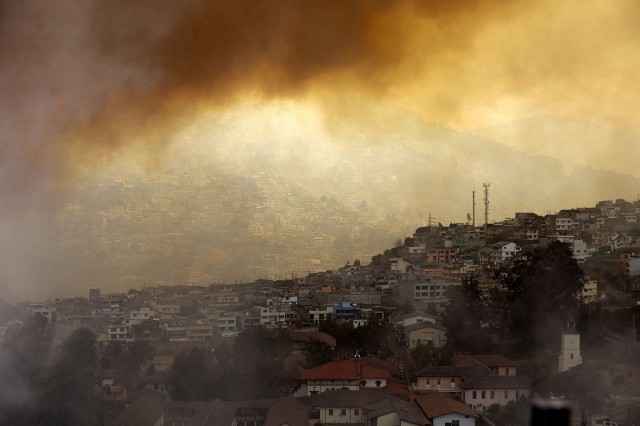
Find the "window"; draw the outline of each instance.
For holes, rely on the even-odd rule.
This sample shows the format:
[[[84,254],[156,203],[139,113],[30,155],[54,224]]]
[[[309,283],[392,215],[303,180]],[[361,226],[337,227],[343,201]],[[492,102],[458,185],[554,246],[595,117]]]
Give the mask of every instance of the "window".
[[[486,398],[486,391],[482,390],[484,391],[481,391],[481,398],[484,399]]]
[[[505,390],[504,393],[504,398],[507,399],[508,399],[508,390]]]
[[[354,409],[354,415],[358,416],[359,414],[359,409]]]
[[[460,424],[459,420],[452,420],[451,425],[452,426],[460,426]]]
[[[438,386],[441,385],[441,380],[439,377],[437,380],[437,384]]]
[[[570,355],[570,359],[573,360],[574,359],[574,355],[572,352]]]
[[[347,412],[346,414],[346,409],[342,409],[340,413],[340,416],[346,416]]]
[[[428,378],[426,380],[426,385],[430,386],[431,384],[431,380],[432,379]]]
[[[333,414],[333,409],[329,409],[328,412],[328,413],[331,417]]]
[[[507,366],[505,369],[505,375],[509,375],[510,374],[510,370]]]
[[[476,399],[477,397],[477,393],[474,389],[474,391],[472,391],[472,399]]]
[[[490,392],[490,399],[495,399],[495,393],[492,389]]]

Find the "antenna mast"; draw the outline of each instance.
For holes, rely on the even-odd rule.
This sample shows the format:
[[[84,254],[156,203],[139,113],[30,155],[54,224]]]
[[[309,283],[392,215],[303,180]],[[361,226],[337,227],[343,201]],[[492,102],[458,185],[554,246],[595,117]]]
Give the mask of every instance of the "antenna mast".
[[[474,229],[476,224],[475,219],[475,208],[476,204],[475,197],[475,190],[473,190],[472,193],[472,225]]]
[[[484,217],[485,237],[487,231],[488,225],[489,203],[489,191],[490,183],[483,183],[484,191],[484,207],[485,205],[484,213],[485,219]]]

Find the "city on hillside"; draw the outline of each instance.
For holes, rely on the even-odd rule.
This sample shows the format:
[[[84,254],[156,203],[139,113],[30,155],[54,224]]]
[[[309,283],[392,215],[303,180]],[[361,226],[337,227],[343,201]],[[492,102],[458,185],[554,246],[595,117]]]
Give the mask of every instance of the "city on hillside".
[[[0,397],[0,423],[136,426],[218,425],[223,426],[256,425],[432,425],[437,426],[528,425],[532,415],[550,416],[556,424],[629,426],[640,423],[640,347],[635,326],[640,314],[640,203],[617,199],[586,208],[571,208],[552,214],[517,212],[513,218],[493,223],[429,223],[370,259],[351,259],[339,268],[241,283],[190,283],[195,270],[183,271],[184,285],[152,284],[115,293],[106,288],[93,288],[75,297],[0,304],[0,377],[5,393],[12,389],[15,395]],[[114,227],[127,234],[132,226],[165,228],[171,217],[144,216],[144,205],[137,214],[112,210],[84,225],[107,248],[106,230]],[[192,256],[190,248],[158,242],[157,248],[182,256]],[[143,241],[127,241],[143,251],[152,249]],[[250,203],[259,202],[256,192]]]

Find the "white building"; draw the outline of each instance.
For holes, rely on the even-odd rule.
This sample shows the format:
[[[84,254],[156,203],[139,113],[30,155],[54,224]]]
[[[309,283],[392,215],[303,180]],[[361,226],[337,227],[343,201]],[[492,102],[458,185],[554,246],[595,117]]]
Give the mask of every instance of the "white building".
[[[566,328],[562,334],[561,351],[559,358],[559,373],[564,372],[582,363],[582,359],[580,353],[580,336],[575,327],[575,320],[569,319]]]
[[[327,307],[318,307],[309,309],[309,318],[310,322],[317,325],[321,323],[331,319],[333,315],[333,306]]]
[[[579,239],[572,242],[572,251],[574,259],[579,263],[582,263],[593,254],[595,250],[589,247],[585,241]]]
[[[501,241],[490,246],[491,250],[490,259],[491,263],[497,265],[507,260],[512,259],[515,254],[521,251],[521,247],[519,247],[513,242]]]

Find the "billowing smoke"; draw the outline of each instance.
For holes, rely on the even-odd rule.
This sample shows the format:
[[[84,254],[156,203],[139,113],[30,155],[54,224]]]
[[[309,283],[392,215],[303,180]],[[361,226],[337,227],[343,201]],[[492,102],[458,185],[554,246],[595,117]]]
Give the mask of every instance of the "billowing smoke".
[[[407,0],[389,2],[372,0],[286,1],[249,0],[129,2],[14,0],[0,3],[0,236],[0,292],[7,298],[9,288],[28,287],[34,296],[48,284],[47,251],[57,250],[46,239],[65,196],[60,182],[80,169],[97,167],[95,162],[139,144],[161,152],[167,141],[199,112],[208,108],[226,109],[248,99],[259,101],[293,98],[317,105],[336,128],[345,120],[385,126],[386,131],[396,132],[393,120],[370,120],[371,105],[386,104],[418,114],[428,121],[465,128],[491,124],[538,113],[580,117],[600,123],[633,127],[637,85],[637,50],[639,42],[634,2],[542,2],[503,2],[472,0],[454,2]],[[517,147],[518,141],[504,140],[505,144]]]

